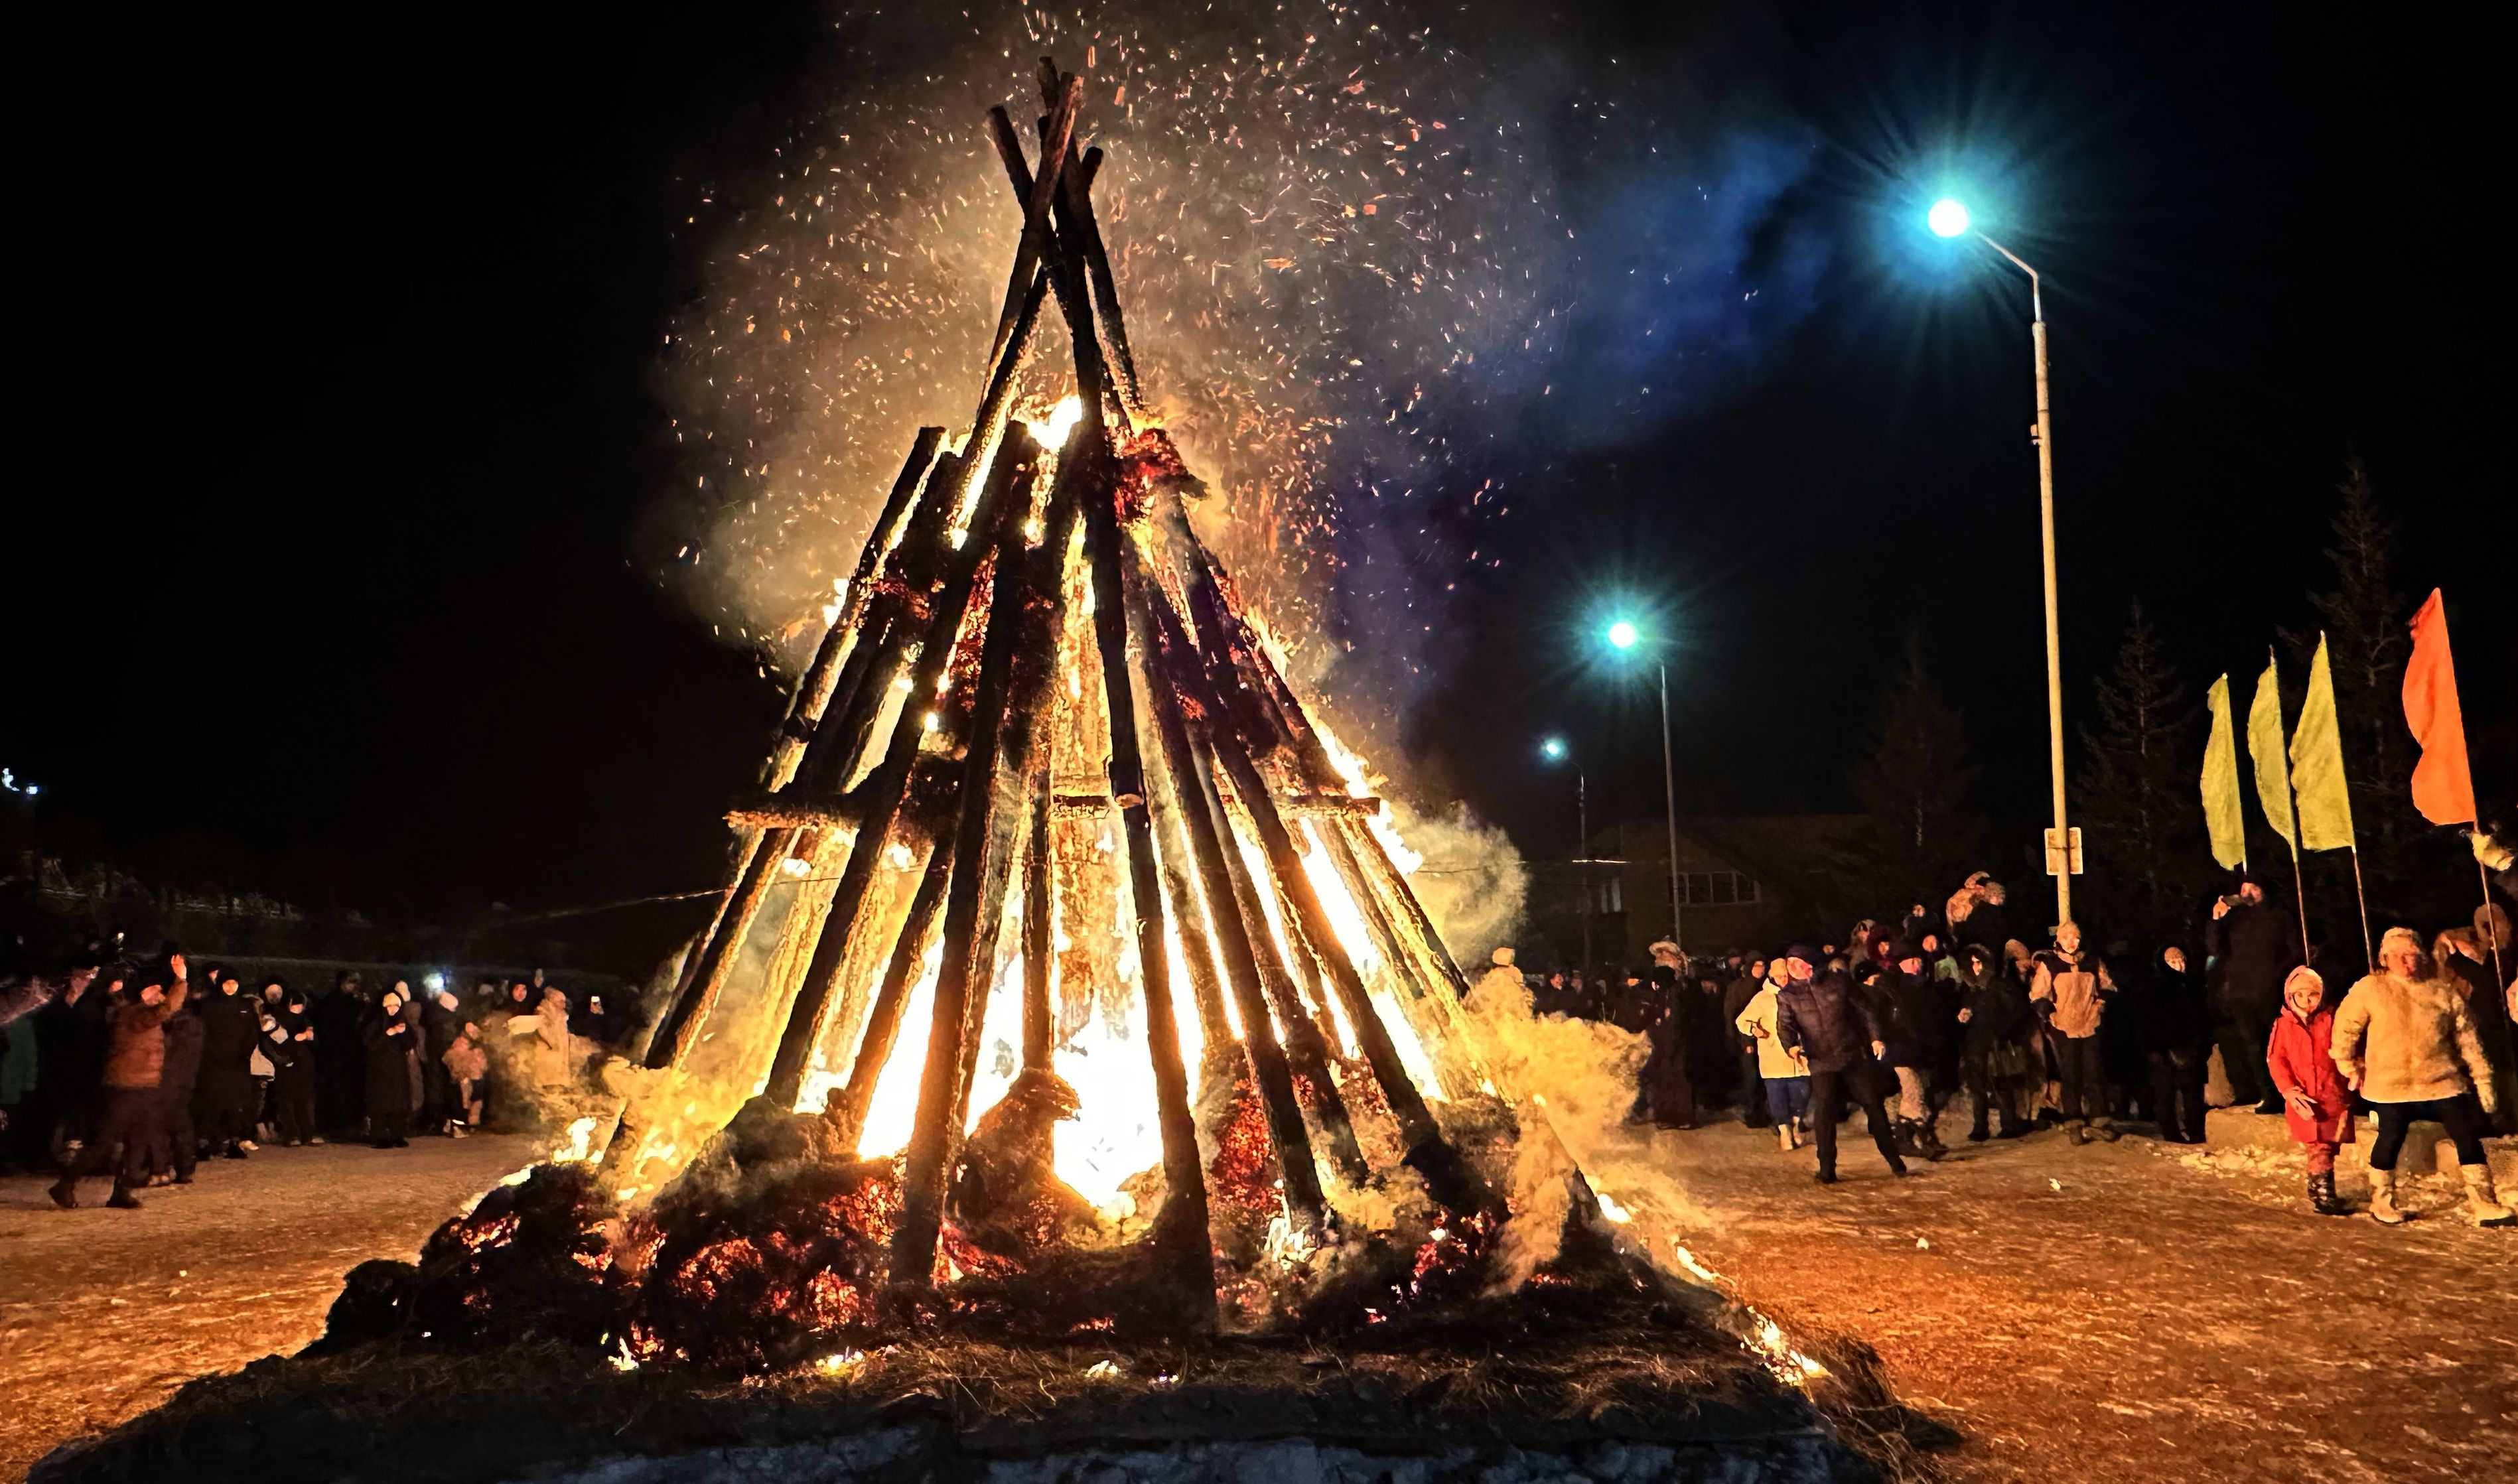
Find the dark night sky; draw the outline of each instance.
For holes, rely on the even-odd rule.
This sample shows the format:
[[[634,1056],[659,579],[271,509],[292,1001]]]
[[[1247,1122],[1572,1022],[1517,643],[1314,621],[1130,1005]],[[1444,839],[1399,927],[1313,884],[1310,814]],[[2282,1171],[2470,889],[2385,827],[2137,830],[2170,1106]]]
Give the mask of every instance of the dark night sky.
[[[490,898],[545,907],[709,884],[722,798],[749,778],[778,693],[632,562],[633,530],[673,469],[653,376],[661,327],[696,284],[673,231],[697,182],[751,167],[829,64],[823,12],[690,6],[564,14],[437,7],[391,32],[317,35],[232,14],[48,38],[57,101],[21,144],[21,423],[0,762],[43,782],[127,857],[423,913]],[[2345,452],[2366,457],[2403,532],[2402,589],[2448,588],[2485,793],[2509,796],[2514,613],[2506,476],[2486,455],[2503,423],[2491,258],[2448,213],[2501,177],[2481,51],[2389,15],[2329,28],[2299,8],[1867,7],[1654,8],[1649,21],[1577,10],[1549,32],[1576,71],[1719,56],[1761,112],[1807,129],[1820,157],[1758,240],[1828,244],[1804,317],[1691,414],[1579,447],[1533,438],[1494,569],[1470,573],[1405,730],[1422,777],[1511,827],[1532,853],[1561,853],[1560,783],[1534,765],[1535,739],[1561,728],[1592,757],[1605,810],[1656,806],[1658,758],[1636,697],[1569,663],[1607,589],[1659,594],[1678,625],[1683,807],[1709,811],[1841,807],[1843,772],[1909,624],[1989,760],[1989,802],[2027,820],[2040,794],[2043,726],[2024,284],[1988,263],[1956,282],[1912,272],[1880,213],[1913,142],[1958,137],[2009,162],[2016,242],[2051,279],[2067,677],[2077,713],[2139,595],[2191,679],[2256,671],[2275,625],[2303,626]]]

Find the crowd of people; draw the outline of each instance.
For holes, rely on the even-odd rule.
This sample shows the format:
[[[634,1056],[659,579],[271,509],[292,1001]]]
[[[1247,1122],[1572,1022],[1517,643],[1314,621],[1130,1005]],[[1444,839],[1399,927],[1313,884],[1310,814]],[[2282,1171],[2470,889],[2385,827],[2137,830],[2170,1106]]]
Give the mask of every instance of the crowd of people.
[[[352,970],[314,995],[274,977],[257,983],[217,965],[197,972],[172,945],[145,964],[116,961],[103,942],[92,942],[66,964],[0,971],[0,1163],[60,1173],[51,1199],[72,1208],[82,1179],[110,1177],[109,1206],[137,1209],[141,1188],[193,1182],[204,1158],[246,1159],[266,1146],[295,1147],[361,1139],[379,1149],[405,1149],[413,1135],[462,1138],[481,1129],[536,1130],[548,1106],[585,1080],[590,1064],[631,1027],[596,994],[575,1000],[537,970],[527,979],[480,978],[467,998],[431,974],[416,993],[406,979],[373,990]]]
[[[2127,1124],[2150,1124],[2165,1142],[2200,1145],[2215,1056],[2236,1105],[2285,1118],[2287,1134],[2306,1149],[2307,1200],[2319,1213],[2350,1213],[2334,1183],[2335,1158],[2365,1116],[2373,1122],[2367,1214],[2396,1225],[2395,1169],[2409,1128],[2436,1120],[2453,1141],[2472,1219],[2487,1226],[2518,1224],[2496,1191],[2483,1140],[2518,1130],[2518,984],[2509,912],[2496,902],[2429,939],[2403,926],[2386,931],[2373,973],[2334,985],[2309,960],[2295,915],[2242,872],[2188,944],[2094,946],[2067,921],[2031,947],[2001,884],[1979,871],[1934,910],[1918,901],[1895,919],[1858,921],[1842,942],[1796,942],[1769,956],[1741,951],[1692,959],[1668,940],[1650,945],[1652,962],[1604,977],[1571,969],[1530,974],[1502,947],[1477,989],[1526,995],[1533,1014],[1601,1020],[1649,1041],[1630,1117],[1671,1129],[1694,1128],[1715,1109],[1731,1109],[1750,1127],[1772,1127],[1783,1152],[1814,1143],[1819,1183],[1836,1184],[1838,1124],[1858,1107],[1880,1157],[1894,1174],[1948,1154],[1939,1129],[1945,1114],[1965,1117],[1967,1141],[2013,1140],[2058,1126],[2073,1146],[2119,1140]]]

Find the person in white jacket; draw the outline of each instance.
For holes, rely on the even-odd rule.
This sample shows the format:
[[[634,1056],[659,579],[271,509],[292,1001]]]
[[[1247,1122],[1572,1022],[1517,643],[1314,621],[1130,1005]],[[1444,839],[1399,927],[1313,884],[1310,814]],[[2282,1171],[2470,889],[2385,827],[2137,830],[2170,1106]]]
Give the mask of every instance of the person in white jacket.
[[[2518,1225],[2518,1215],[2498,1202],[2483,1143],[2496,1097],[2488,1062],[2461,987],[2433,971],[2419,938],[2408,928],[2393,928],[2382,938],[2378,971],[2356,982],[2335,1013],[2329,1053],[2348,1085],[2370,1104],[2378,1127],[2368,1157],[2371,1197],[2367,1212],[2382,1225],[2400,1225],[2408,1218],[2394,1203],[2395,1166],[2409,1127],[2417,1118],[2436,1118],[2453,1139],[2473,1219],[2479,1226]]]
[[[1766,979],[1735,1020],[1737,1030],[1755,1041],[1759,1074],[1767,1106],[1778,1132],[1780,1149],[1789,1152],[1799,1148],[1808,1110],[1810,1082],[1808,1068],[1782,1044],[1776,1033],[1779,992],[1790,977],[1787,959],[1780,954],[1771,961]]]

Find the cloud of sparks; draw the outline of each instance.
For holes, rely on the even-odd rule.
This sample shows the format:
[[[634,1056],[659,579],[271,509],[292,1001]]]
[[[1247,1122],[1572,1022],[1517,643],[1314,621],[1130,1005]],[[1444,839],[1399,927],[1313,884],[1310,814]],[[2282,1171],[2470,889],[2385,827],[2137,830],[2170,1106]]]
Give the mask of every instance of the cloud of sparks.
[[[971,418],[1020,216],[984,131],[990,104],[1030,117],[1042,54],[1086,79],[1082,134],[1108,152],[1095,190],[1148,396],[1214,496],[1200,522],[1311,680],[1324,681],[1368,736],[1392,723],[1438,650],[1449,589],[1469,563],[1492,563],[1516,475],[1554,451],[1612,441],[1705,397],[1799,316],[1812,270],[1806,246],[1785,252],[1781,293],[1743,283],[1750,244],[1810,153],[1791,131],[1724,129],[1698,150],[1677,145],[1634,79],[1610,82],[1455,13],[1362,0],[1219,0],[1202,8],[1132,2],[1062,12],[995,5],[847,17],[833,31],[828,84],[773,153],[731,183],[695,190],[687,227],[705,286],[672,323],[664,372],[685,481],[660,513],[674,582],[723,633],[789,667],[804,654],[917,426]],[[1056,331],[1034,363],[1035,396],[1054,398],[1067,372]],[[1570,207],[1564,179],[1577,171],[1599,186]]]

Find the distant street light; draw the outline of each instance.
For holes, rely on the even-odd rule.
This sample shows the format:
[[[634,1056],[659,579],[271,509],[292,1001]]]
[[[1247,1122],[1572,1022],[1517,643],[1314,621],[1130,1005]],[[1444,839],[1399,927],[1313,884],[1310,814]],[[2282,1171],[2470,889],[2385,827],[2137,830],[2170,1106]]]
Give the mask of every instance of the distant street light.
[[[1587,827],[1586,780],[1584,769],[1578,764],[1575,769],[1577,784],[1578,851],[1576,858],[1581,895],[1580,914],[1582,954],[1579,964],[1586,973],[1591,966],[1592,945],[1591,925],[1592,897],[1588,876],[1590,849]],[[1565,763],[1571,759],[1571,749],[1562,737],[1550,736],[1541,742],[1541,757],[1551,764]]]
[[[1666,656],[1658,651],[1653,657],[1659,685],[1668,832],[1671,942],[1684,953],[1682,897],[1675,807],[1674,772]],[[1635,623],[1621,619],[1610,624],[1604,633],[1608,644],[1622,655],[1635,650],[1646,638]],[[1655,651],[1667,649],[1667,641],[1655,639]]]
[[[2067,822],[2060,655],[2060,636],[2047,332],[2042,311],[2042,282],[2039,273],[2018,255],[1974,227],[1971,211],[1963,202],[1946,196],[1931,206],[1926,219],[1930,231],[1946,240],[1972,235],[2028,277],[2031,290],[2036,420],[2031,433],[2039,460],[2051,787],[2054,824],[2046,842],[2048,870],[2056,879],[2058,924],[2071,919],[2070,879],[2079,859]]]

